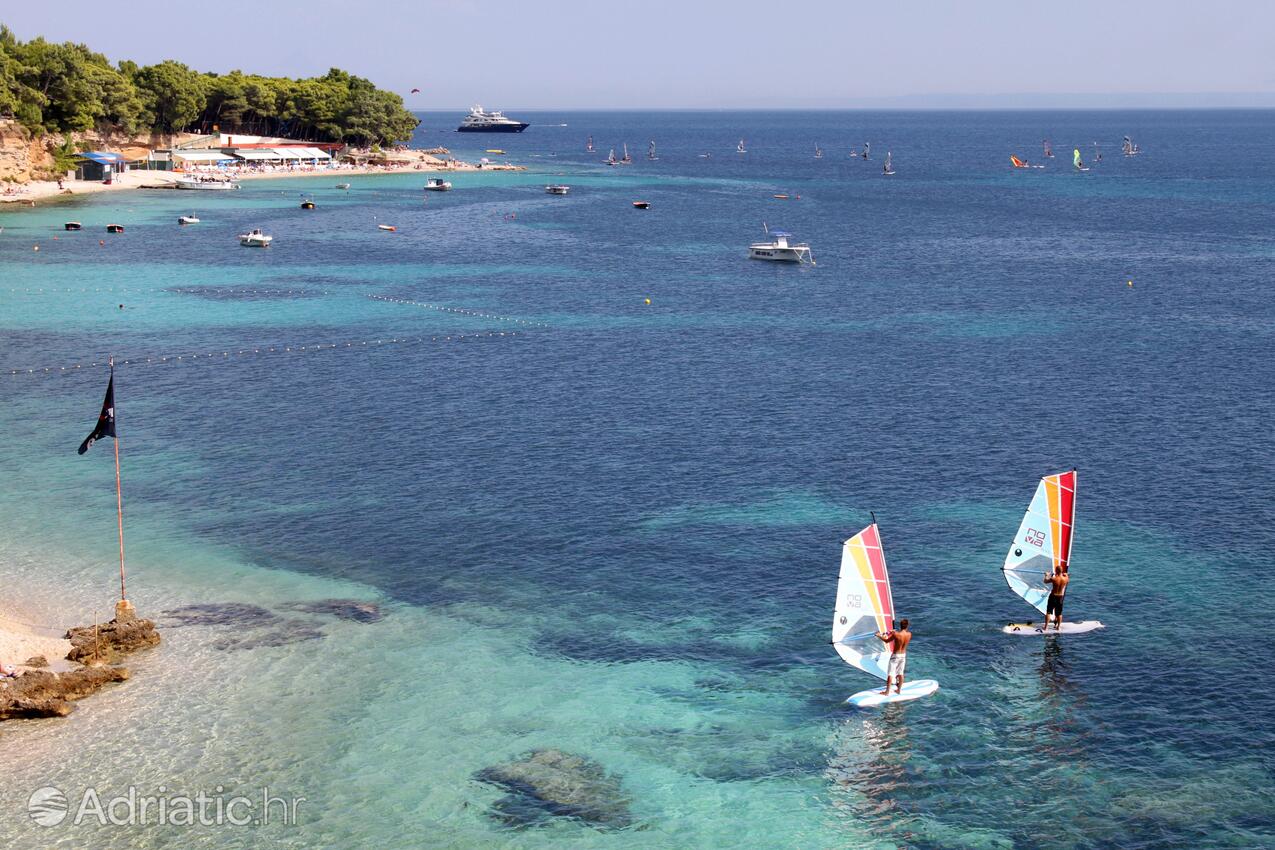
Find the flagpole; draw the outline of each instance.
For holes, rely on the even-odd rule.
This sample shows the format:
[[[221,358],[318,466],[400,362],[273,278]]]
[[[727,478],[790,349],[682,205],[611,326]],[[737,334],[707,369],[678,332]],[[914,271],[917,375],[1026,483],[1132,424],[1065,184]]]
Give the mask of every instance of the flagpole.
[[[122,494],[119,455],[119,438],[117,434],[114,440],[115,473],[117,494],[117,516],[119,540],[120,572],[120,598],[122,602],[126,599],[125,584],[124,549],[124,543],[122,521]],[[111,375],[113,380],[113,355],[110,359]]]

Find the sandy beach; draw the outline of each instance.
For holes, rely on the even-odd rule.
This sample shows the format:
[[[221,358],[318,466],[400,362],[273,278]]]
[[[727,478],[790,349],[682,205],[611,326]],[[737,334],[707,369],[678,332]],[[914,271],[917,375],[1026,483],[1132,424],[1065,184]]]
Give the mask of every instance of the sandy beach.
[[[207,170],[192,173],[230,174],[236,181],[330,176],[336,178],[409,173],[450,173],[472,171],[510,171],[525,170],[524,166],[501,163],[476,164],[454,160],[447,160],[419,151],[409,151],[405,161],[387,165],[348,165],[276,167],[269,169],[243,171]],[[143,189],[171,188],[185,173],[154,170],[150,171],[137,170],[117,175],[113,182],[64,180],[60,188],[57,181],[35,181],[11,187],[12,194],[0,195],[0,204],[34,206],[38,201],[92,194]]]
[[[5,606],[0,608],[0,664],[16,666],[21,671],[31,669],[23,663],[36,656],[43,656],[49,663],[49,669],[58,670],[71,669],[74,665],[64,659],[71,648],[71,643],[60,636],[61,632],[34,625],[21,611]]]

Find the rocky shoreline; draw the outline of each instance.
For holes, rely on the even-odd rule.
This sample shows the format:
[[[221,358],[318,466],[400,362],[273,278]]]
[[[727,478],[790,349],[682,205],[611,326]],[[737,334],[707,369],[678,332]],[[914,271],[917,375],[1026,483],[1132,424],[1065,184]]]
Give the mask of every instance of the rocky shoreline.
[[[127,669],[118,665],[123,658],[137,651],[158,645],[161,639],[153,621],[142,619],[117,619],[101,625],[71,628],[64,637],[72,646],[65,659],[79,666],[61,673],[38,669],[49,666],[48,660],[40,655],[23,662],[28,669],[16,678],[0,679],[0,722],[7,720],[65,717],[74,709],[72,703],[91,695],[107,685],[127,680],[131,675]]]

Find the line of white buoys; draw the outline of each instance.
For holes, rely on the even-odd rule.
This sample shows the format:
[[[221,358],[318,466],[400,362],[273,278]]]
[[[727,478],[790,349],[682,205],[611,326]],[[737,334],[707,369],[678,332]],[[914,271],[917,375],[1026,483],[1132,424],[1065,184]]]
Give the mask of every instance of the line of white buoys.
[[[447,335],[382,338],[372,340],[285,346],[267,346],[178,355],[127,358],[115,361],[115,367],[164,364],[169,363],[192,363],[214,359],[227,361],[233,358],[280,354],[325,351],[339,349],[350,349],[398,344],[414,344],[455,342],[488,338],[513,337],[518,333],[514,331],[482,331]],[[108,362],[90,362],[66,366],[1,370],[0,375],[60,374],[76,370],[108,366]]]
[[[535,327],[550,328],[548,324],[520,318],[504,316],[472,310],[409,300],[377,295],[367,295],[370,299],[392,303],[425,308],[441,312],[447,312],[475,317],[522,324]]]

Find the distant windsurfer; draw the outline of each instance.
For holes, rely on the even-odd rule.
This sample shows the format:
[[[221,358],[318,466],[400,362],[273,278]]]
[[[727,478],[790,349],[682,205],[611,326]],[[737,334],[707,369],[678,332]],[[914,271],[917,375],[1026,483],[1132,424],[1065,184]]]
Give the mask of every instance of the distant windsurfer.
[[[1069,576],[1061,565],[1055,565],[1053,575],[1045,574],[1044,581],[1051,588],[1047,604],[1045,619],[1044,631],[1048,630],[1050,616],[1054,615],[1056,631],[1061,631],[1062,615],[1065,591],[1069,581]]]
[[[880,632],[874,633],[878,639],[890,646],[891,654],[887,667],[886,688],[881,692],[883,696],[889,694],[891,677],[895,678],[896,692],[901,694],[906,664],[906,649],[912,637],[912,633],[908,629],[909,623],[908,619],[901,619],[897,628],[884,633]]]

